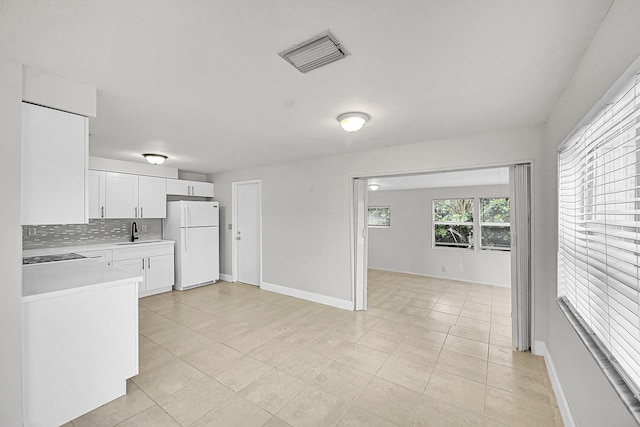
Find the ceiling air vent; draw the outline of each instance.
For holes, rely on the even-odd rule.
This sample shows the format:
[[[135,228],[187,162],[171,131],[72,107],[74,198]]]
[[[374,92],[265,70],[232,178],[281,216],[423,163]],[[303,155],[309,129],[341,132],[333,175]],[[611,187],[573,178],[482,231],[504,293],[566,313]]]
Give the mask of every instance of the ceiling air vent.
[[[350,55],[346,50],[329,30],[328,30],[310,39],[295,45],[288,49],[279,53],[280,56],[301,72],[304,73],[336,61]]]

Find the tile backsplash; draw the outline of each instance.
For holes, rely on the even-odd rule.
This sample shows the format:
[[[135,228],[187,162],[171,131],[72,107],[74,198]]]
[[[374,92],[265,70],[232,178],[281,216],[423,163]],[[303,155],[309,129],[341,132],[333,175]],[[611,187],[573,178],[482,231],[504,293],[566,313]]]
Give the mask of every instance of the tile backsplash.
[[[86,245],[129,241],[133,219],[97,219],[89,220],[89,224],[73,224],[26,226],[22,226],[23,238],[23,250],[48,248],[53,247]],[[162,239],[162,219],[136,219],[139,239]],[[35,235],[29,236],[29,229],[35,229]]]

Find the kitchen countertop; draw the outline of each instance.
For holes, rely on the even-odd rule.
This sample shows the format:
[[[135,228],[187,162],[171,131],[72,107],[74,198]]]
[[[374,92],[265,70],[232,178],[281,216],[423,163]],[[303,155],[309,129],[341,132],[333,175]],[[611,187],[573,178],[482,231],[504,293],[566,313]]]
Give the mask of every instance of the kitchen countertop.
[[[27,257],[53,255],[68,253],[86,252],[91,251],[108,250],[128,248],[142,246],[146,246],[164,244],[175,244],[175,241],[154,239],[148,241],[140,240],[135,243],[123,242],[114,242],[101,244],[69,246],[23,250],[23,257]]]
[[[143,281],[142,276],[137,276],[125,271],[104,265],[92,259],[73,260],[36,264],[23,266],[22,302],[25,303],[99,289],[114,286]]]

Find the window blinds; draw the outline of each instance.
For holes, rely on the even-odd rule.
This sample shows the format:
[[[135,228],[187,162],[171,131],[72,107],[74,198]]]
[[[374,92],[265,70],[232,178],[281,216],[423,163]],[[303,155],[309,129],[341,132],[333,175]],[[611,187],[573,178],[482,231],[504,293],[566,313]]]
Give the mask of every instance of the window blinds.
[[[640,389],[640,285],[639,277],[640,229],[640,79],[637,74],[596,116],[564,143],[559,152],[559,240],[558,263],[558,295],[578,313],[589,333],[593,334],[601,348],[637,396]]]

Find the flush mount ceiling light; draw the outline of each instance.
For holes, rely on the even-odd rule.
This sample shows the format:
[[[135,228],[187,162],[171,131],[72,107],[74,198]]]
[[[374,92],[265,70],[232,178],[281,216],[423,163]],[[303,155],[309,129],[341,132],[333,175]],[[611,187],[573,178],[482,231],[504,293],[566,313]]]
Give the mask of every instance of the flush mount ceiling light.
[[[360,112],[349,112],[339,115],[337,118],[341,126],[345,131],[350,132],[355,132],[361,129],[364,125],[370,118],[368,114]]]
[[[280,56],[301,72],[305,73],[341,59],[349,55],[347,51],[330,31],[326,31],[305,41],[297,44],[279,53]]]
[[[380,187],[380,185],[378,184],[369,184],[368,187],[370,191],[377,191]]]
[[[162,164],[168,157],[164,155],[158,154],[145,153],[143,156],[149,163],[156,165]]]

